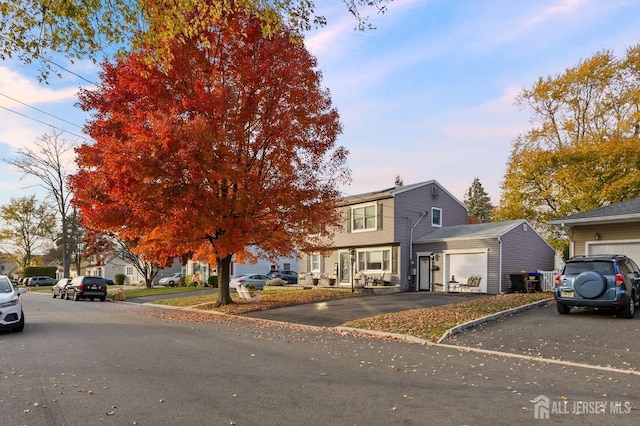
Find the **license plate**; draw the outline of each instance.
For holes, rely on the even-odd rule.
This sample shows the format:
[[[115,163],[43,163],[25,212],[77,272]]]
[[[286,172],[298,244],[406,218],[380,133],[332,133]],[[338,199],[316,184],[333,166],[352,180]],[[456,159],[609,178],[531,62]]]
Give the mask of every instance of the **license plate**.
[[[561,297],[573,298],[574,294],[574,292],[572,291],[561,291]]]

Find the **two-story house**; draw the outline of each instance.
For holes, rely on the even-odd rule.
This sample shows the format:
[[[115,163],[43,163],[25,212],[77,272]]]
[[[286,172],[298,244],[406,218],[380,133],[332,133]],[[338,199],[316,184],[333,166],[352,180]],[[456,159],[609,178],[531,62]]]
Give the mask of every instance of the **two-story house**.
[[[431,180],[420,183],[394,187],[380,191],[345,197],[340,207],[343,219],[343,228],[335,234],[333,251],[326,257],[318,253],[302,253],[299,263],[300,283],[313,277],[327,280],[334,277],[338,286],[358,286],[380,284],[396,286],[402,290],[415,289],[416,267],[417,260],[412,257],[414,239],[446,226],[466,224],[467,208],[435,180]]]

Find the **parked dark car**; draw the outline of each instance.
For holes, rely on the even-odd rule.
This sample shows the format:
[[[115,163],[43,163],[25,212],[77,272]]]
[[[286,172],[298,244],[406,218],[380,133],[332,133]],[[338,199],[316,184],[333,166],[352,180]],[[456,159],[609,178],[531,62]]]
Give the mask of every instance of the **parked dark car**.
[[[51,277],[47,276],[33,276],[28,278],[28,283],[27,281],[26,286],[34,287],[45,286],[52,286],[56,284],[57,280]]]
[[[52,298],[60,297],[60,299],[66,298],[66,291],[69,284],[71,283],[72,279],[70,278],[63,278],[58,281],[52,288]]]
[[[72,279],[70,284],[66,287],[65,298],[77,301],[81,299],[89,299],[93,301],[94,299],[98,298],[102,301],[106,301],[107,291],[107,285],[105,279],[101,277],[91,276],[79,276]]]
[[[276,269],[271,271],[266,275],[272,278],[279,278],[284,279],[287,283],[292,284],[296,284],[298,281],[298,276],[297,272],[289,270],[281,269]]]
[[[626,318],[633,318],[640,294],[640,270],[633,260],[623,255],[592,255],[575,257],[567,260],[560,275],[556,276],[556,284],[553,292],[559,314],[568,314],[573,307],[599,308],[615,309],[617,313]]]

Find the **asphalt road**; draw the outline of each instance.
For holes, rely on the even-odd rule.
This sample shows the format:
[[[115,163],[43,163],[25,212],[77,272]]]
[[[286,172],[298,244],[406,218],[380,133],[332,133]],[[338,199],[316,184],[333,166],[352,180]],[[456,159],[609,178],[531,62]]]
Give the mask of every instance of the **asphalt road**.
[[[504,342],[504,353],[442,345],[420,345],[390,340],[378,340],[328,329],[243,318],[213,316],[201,321],[184,321],[163,310],[130,303],[61,301],[40,294],[23,295],[27,321],[24,333],[0,333],[0,424],[5,425],[317,425],[491,425],[540,424],[535,417],[545,397],[551,424],[584,425],[628,425],[636,422],[639,403],[638,376],[620,369],[601,370],[584,365],[551,362],[508,354],[509,342]],[[606,412],[584,412],[602,401],[606,402]],[[633,404],[634,410],[627,413],[625,404]]]

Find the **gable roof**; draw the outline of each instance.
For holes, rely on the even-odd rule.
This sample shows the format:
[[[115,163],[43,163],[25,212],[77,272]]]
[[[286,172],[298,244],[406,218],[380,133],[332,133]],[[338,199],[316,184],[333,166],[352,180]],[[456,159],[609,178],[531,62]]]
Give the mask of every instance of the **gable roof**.
[[[522,224],[527,224],[533,230],[525,219],[498,222],[494,222],[475,224],[445,226],[422,237],[414,240],[414,244],[419,243],[424,243],[451,240],[486,239],[493,238],[497,238],[503,235]]]
[[[588,211],[582,212],[552,220],[547,223],[561,226],[568,225],[593,224],[603,223],[632,222],[640,221],[640,198],[632,199],[612,204]]]
[[[425,186],[430,185],[435,185],[464,208],[466,209],[466,206],[450,193],[441,185],[435,180],[431,180],[413,184],[392,187],[372,192],[346,196],[342,198],[341,206],[345,206],[381,200],[395,197],[395,195]]]

